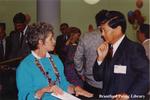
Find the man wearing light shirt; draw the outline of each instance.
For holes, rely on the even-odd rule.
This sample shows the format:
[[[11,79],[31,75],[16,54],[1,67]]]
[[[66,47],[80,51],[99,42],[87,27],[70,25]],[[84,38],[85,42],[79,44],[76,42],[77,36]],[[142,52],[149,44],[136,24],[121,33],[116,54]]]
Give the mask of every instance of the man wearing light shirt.
[[[147,56],[150,61],[150,56],[149,51],[150,53],[150,46],[149,48],[150,42],[150,37],[148,36],[150,36],[149,32],[150,32],[149,28],[150,30],[150,25],[148,24],[142,24],[137,32],[137,37],[140,42],[140,44],[141,42],[144,47],[146,52],[146,54]]]
[[[103,81],[103,93],[99,96],[100,98],[105,100],[105,99],[109,100],[113,99],[122,100],[135,99],[133,100],[141,99],[145,99],[145,96],[148,91],[148,87],[149,81],[148,83],[149,69],[149,63],[147,58],[143,47],[139,44],[132,41],[127,38],[125,34],[126,28],[126,21],[124,16],[121,12],[117,11],[108,11],[105,15],[105,19],[101,24],[100,30],[105,40],[105,42],[100,45],[97,50],[98,54],[97,60],[96,60],[93,68],[94,78],[97,81]],[[113,48],[112,56],[109,55],[109,44],[111,44]]]

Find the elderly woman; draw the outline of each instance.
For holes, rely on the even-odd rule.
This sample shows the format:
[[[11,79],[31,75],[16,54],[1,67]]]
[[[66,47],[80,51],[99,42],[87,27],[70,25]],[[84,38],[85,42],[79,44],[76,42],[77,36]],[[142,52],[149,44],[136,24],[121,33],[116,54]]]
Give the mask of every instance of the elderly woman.
[[[47,100],[57,100],[57,98],[51,95],[53,93],[57,95],[63,95],[64,91],[77,95],[82,95],[87,97],[91,97],[94,95],[90,93],[89,93],[81,88],[80,87],[76,87],[70,84],[66,79],[63,72],[64,72],[64,68],[62,63],[58,56],[47,53],[50,51],[53,51],[55,44],[53,29],[51,25],[44,23],[38,23],[30,26],[30,32],[28,36],[28,43],[32,51],[31,50],[31,54],[30,54],[22,61],[17,69],[17,76],[16,74],[17,86],[19,91],[18,96],[18,100],[34,100],[38,99]]]

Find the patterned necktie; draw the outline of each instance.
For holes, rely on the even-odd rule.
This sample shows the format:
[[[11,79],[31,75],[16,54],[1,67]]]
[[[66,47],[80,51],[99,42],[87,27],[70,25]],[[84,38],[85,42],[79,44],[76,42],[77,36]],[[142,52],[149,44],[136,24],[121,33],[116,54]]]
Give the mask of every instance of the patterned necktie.
[[[110,59],[111,59],[113,55],[113,47],[110,43],[109,45],[108,56]]]

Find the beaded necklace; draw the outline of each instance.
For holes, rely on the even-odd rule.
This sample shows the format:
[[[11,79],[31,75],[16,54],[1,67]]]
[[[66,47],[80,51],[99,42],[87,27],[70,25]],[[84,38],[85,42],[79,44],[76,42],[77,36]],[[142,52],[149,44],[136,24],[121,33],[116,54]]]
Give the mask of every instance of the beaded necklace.
[[[42,67],[42,66],[37,58],[35,58],[35,63],[43,74],[47,79],[50,86],[53,85],[55,85],[57,81],[60,83],[60,78],[58,70],[56,66],[52,57],[50,55],[49,60],[51,64],[53,69],[56,76],[56,80],[54,81],[52,81],[48,74],[44,69],[44,67]]]

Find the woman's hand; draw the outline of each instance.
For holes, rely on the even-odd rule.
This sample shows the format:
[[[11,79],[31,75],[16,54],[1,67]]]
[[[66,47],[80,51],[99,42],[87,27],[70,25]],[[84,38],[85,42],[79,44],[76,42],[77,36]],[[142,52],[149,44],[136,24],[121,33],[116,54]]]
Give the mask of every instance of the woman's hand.
[[[84,96],[89,98],[94,96],[93,95],[93,94],[89,92],[88,92],[80,87],[81,86],[76,86],[70,85],[68,88],[68,92],[71,94],[75,94],[75,96],[80,96],[78,95]]]
[[[51,87],[51,92],[52,92],[57,95],[62,95],[63,94],[63,90],[56,85],[55,85]]]
[[[69,36],[71,37],[66,41],[66,45],[72,44],[73,38],[73,36]]]
[[[80,96],[79,95],[83,96],[88,97],[88,98],[93,97],[93,94],[85,90],[78,86],[77,85],[74,89],[75,93],[76,96]]]
[[[75,94],[75,90],[74,92],[75,89],[75,86],[74,85],[70,85],[68,88],[67,92],[71,94]]]
[[[63,94],[63,93],[62,89],[55,85],[51,86],[48,86],[41,89],[36,92],[36,95],[35,93],[36,98],[40,99],[44,93],[48,92],[52,92],[57,95],[59,94],[59,95]]]

